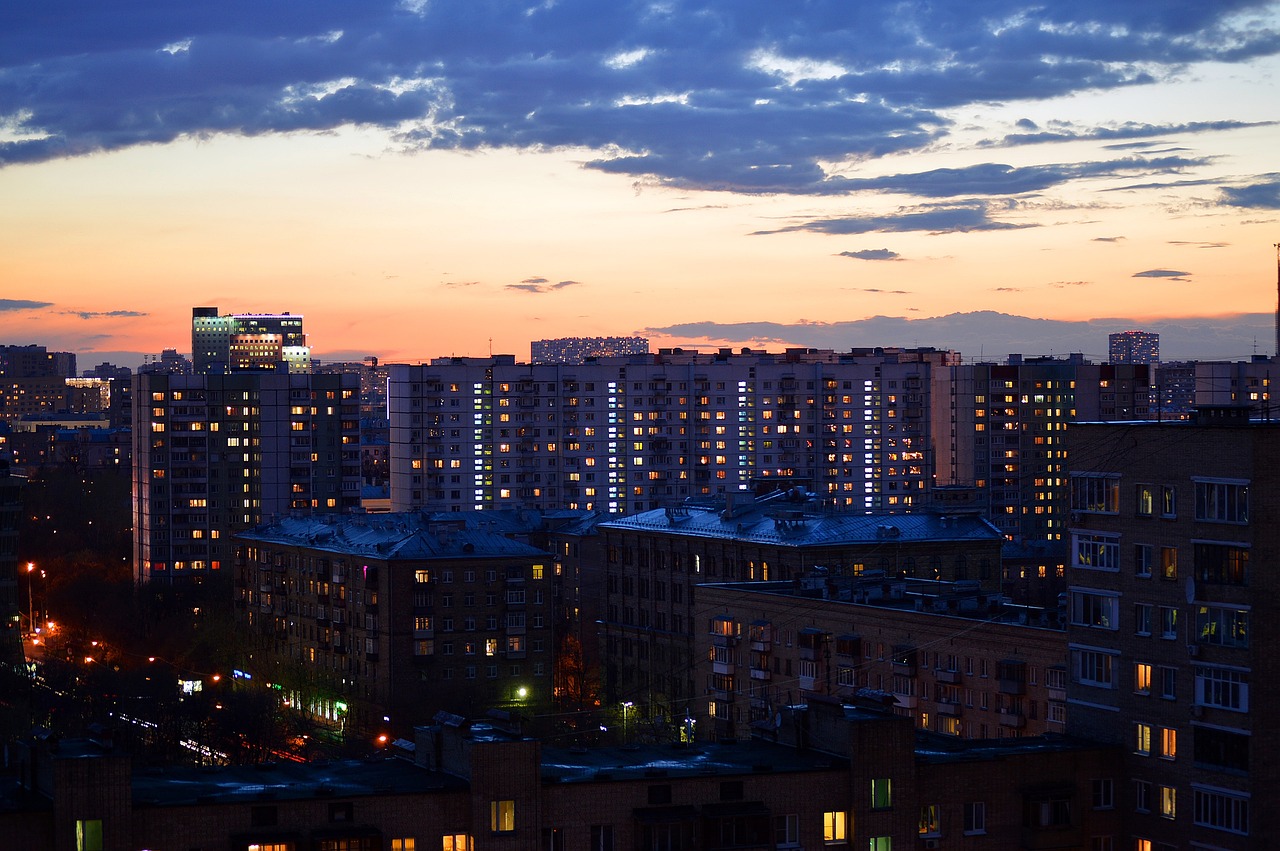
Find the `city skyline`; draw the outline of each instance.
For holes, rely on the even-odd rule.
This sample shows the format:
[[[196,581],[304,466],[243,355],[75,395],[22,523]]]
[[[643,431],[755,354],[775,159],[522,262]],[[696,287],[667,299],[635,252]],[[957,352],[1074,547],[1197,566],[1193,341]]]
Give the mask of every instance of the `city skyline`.
[[[704,4],[603,8],[579,2],[542,4],[512,16],[495,4],[426,3],[226,8],[217,18],[181,6],[108,18],[88,3],[66,15],[6,9],[0,53],[0,253],[0,340],[78,351],[85,361],[183,348],[191,306],[305,314],[315,354],[325,361],[374,354],[390,362],[509,351],[524,359],[531,339],[640,334],[656,347],[928,345],[959,349],[968,357],[1077,352],[1105,361],[1107,333],[1140,328],[1161,333],[1165,358],[1239,358],[1271,353],[1280,175],[1268,161],[1280,113],[1271,95],[1280,61],[1280,5],[1237,1],[1198,8],[1082,2],[1048,10],[1011,2],[908,10],[889,4],[813,6],[807,15]]]

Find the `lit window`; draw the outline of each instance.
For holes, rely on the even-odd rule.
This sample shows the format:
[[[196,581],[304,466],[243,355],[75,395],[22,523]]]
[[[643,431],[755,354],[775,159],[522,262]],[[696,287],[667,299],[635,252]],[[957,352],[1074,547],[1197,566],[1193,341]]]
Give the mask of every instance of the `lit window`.
[[[491,802],[490,830],[494,832],[511,832],[515,830],[514,815],[514,800],[500,800]]]
[[[823,820],[824,842],[828,844],[843,843],[847,840],[846,825],[847,813],[843,811],[830,811],[824,813]]]
[[[871,809],[887,809],[892,806],[891,791],[891,782],[889,778],[876,778],[871,780]]]

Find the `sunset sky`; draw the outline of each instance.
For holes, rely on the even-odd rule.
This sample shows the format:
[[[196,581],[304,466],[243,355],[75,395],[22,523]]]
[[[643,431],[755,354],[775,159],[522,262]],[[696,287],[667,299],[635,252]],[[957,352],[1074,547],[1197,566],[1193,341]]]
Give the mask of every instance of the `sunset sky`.
[[[1275,352],[1276,253],[1280,224],[1280,3],[1234,0],[1075,0],[1042,5],[991,0],[836,0],[832,2],[556,0],[527,3],[468,0],[111,3],[60,0],[0,5],[0,344],[35,343],[80,353],[80,366],[190,346],[190,307],[211,304],[227,312],[301,312],[318,356],[404,360],[505,351],[527,359],[532,338],[644,334],[658,347],[928,345],[959,348],[968,356],[1077,351],[1105,360],[1106,333],[1138,326],[1161,331],[1164,357],[1242,358]]]

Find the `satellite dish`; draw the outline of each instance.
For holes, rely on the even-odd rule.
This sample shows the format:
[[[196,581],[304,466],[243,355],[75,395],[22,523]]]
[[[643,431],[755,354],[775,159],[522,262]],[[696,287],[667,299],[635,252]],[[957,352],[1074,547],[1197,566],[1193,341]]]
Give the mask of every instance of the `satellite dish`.
[[[1186,581],[1186,601],[1188,604],[1192,604],[1196,598],[1194,577],[1189,576]]]

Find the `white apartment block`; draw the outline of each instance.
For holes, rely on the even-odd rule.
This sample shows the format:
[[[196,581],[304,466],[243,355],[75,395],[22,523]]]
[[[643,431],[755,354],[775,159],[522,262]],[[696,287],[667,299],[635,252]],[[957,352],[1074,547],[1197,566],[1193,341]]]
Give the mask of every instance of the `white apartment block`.
[[[564,508],[627,513],[662,507],[692,497],[798,487],[818,494],[831,505],[866,511],[905,510],[922,502],[932,475],[928,394],[931,367],[954,355],[933,350],[849,352],[794,350],[779,354],[750,351],[707,354],[675,349],[652,355],[604,358],[578,365],[517,364],[512,356],[438,359],[426,365],[392,365],[388,386],[392,510],[462,510],[523,507],[547,509]]]

